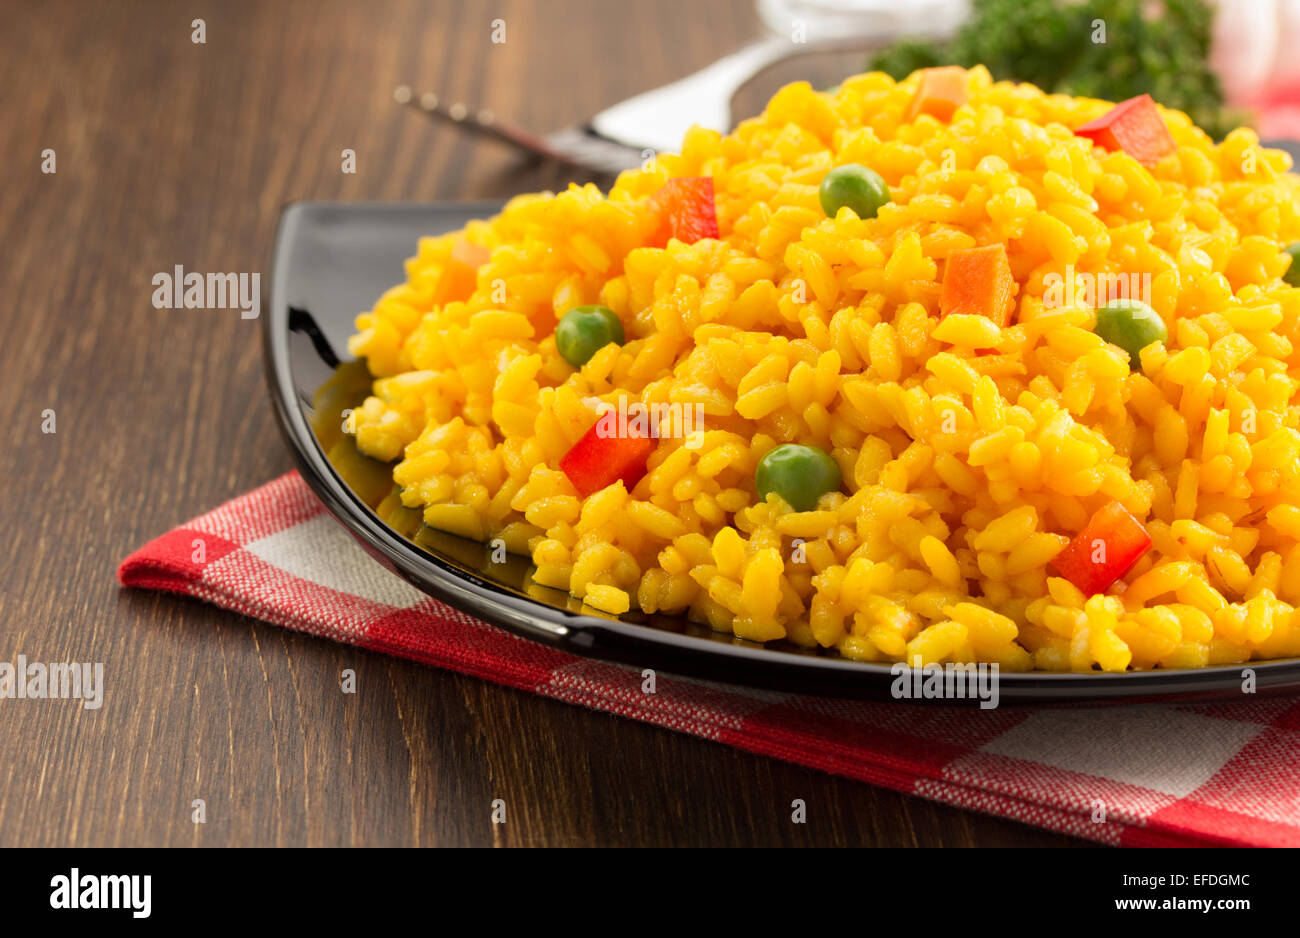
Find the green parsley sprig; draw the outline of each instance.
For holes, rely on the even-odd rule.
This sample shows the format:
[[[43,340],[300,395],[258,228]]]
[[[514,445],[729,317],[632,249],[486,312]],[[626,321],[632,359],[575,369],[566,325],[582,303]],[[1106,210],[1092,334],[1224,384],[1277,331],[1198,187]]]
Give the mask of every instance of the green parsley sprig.
[[[873,57],[867,66],[900,79],[917,69],[949,64],[987,67],[995,79],[1031,82],[1046,91],[1120,101],[1146,92],[1164,106],[1184,111],[1206,132],[1219,139],[1248,116],[1225,108],[1222,87],[1208,64],[1214,11],[1202,0],[1076,0],[975,0],[973,15],[952,40],[941,43],[910,41],[899,43]],[[1104,28],[1104,42],[1096,41]]]

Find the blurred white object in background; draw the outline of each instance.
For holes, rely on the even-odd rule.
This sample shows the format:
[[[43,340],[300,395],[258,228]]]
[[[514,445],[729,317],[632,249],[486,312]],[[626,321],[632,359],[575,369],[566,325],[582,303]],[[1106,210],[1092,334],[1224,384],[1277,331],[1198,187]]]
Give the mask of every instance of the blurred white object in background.
[[[1210,64],[1220,77],[1229,105],[1251,108],[1256,112],[1258,129],[1262,137],[1300,139],[1300,56],[1295,53],[1300,44],[1300,0],[1218,0]]]
[[[767,68],[788,58],[824,51],[878,48],[906,35],[940,39],[952,35],[970,12],[970,0],[758,0],[757,7],[769,34],[685,78],[614,105],[591,118],[591,128],[600,136],[632,146],[662,152],[675,152],[692,124],[725,132],[732,128],[731,100],[737,90]]]
[[[1271,83],[1300,84],[1300,55],[1295,54],[1300,44],[1300,0],[1278,0],[1278,10],[1277,29],[1279,55],[1275,59],[1276,64],[1270,77]]]
[[[1300,0],[1218,0],[1211,58],[1214,69],[1220,76],[1229,99],[1235,103],[1251,100],[1267,88],[1300,83],[1300,56],[1295,52],[1300,43]]]
[[[940,37],[953,34],[971,13],[971,0],[757,0],[758,13],[767,28],[777,35],[789,35],[797,28],[805,28],[809,41],[839,37],[846,34],[875,35],[886,40],[905,35]]]
[[[1211,58],[1211,65],[1219,76],[1228,99],[1233,102],[1245,101],[1267,82],[1275,67],[1279,45],[1279,8],[1285,5],[1277,0],[1231,0],[1219,3],[1215,18]]]

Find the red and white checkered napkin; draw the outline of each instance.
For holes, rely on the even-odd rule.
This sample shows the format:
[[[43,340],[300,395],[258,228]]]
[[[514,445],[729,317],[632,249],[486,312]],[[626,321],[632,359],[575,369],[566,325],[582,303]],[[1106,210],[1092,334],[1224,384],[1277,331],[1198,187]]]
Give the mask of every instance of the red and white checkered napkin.
[[[470,617],[414,589],[370,558],[326,511],[297,474],[292,472],[157,539],[125,559],[118,573],[123,585],[187,593],[261,620],[483,678],[920,796],[1112,844],[1141,845],[1300,845],[1300,700],[1262,699],[1224,704],[1054,709],[1001,708],[989,711],[888,702],[865,702],[776,693],[660,675],[656,694],[643,694],[638,669],[580,658],[526,640]]]

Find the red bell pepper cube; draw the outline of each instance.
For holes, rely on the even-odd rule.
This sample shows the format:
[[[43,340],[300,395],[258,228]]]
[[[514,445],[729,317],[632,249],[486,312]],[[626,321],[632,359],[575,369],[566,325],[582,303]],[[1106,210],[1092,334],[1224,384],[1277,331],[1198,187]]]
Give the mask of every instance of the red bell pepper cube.
[[[621,479],[626,489],[630,492],[646,472],[648,460],[656,445],[656,441],[643,433],[634,421],[616,421],[613,412],[608,412],[589,429],[561,459],[559,465],[581,497],[585,497],[608,486]]]
[[[1152,545],[1152,540],[1142,525],[1117,502],[1112,502],[1095,513],[1082,530],[1051,562],[1056,571],[1087,595],[1102,593],[1124,576]]]
[[[1004,328],[1010,324],[1017,287],[1004,246],[997,244],[977,248],[953,250],[947,257],[940,299],[941,315],[965,314],[985,316]]]
[[[1121,150],[1149,167],[1176,149],[1176,145],[1155,103],[1149,95],[1143,94],[1120,103],[1104,115],[1076,129],[1075,134],[1089,139],[1107,150]]]
[[[703,238],[719,238],[719,230],[716,212],[714,182],[712,177],[682,177],[669,180],[651,199],[651,204],[663,222],[652,240],[659,245],[665,244],[670,236],[690,245]]]

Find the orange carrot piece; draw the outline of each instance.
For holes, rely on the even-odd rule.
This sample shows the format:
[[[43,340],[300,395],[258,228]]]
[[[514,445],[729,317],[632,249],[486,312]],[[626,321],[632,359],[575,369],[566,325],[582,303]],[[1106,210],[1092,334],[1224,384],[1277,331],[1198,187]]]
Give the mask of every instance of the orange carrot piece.
[[[490,250],[463,237],[456,241],[451,252],[451,259],[476,271],[490,258]]]
[[[472,294],[476,286],[478,269],[489,259],[490,253],[487,248],[473,243],[462,237],[454,245],[434,292],[433,301],[437,304],[466,299]]]
[[[941,315],[970,314],[985,316],[1005,328],[1010,322],[1017,286],[1003,245],[997,244],[977,248],[953,251],[947,258],[940,300]]]
[[[906,120],[913,121],[922,113],[929,114],[944,122],[949,121],[956,110],[967,101],[967,70],[958,66],[945,66],[923,70],[920,86],[908,108]]]

